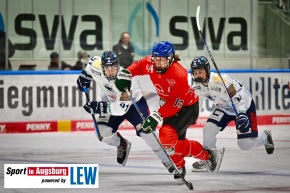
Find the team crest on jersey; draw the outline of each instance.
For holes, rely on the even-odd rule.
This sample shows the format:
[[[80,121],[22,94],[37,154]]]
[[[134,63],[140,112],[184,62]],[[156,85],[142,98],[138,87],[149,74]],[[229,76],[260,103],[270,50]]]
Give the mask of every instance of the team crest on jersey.
[[[167,83],[171,86],[174,86],[176,82],[174,81],[176,80],[170,79],[166,79]]]
[[[217,75],[216,74],[213,78],[213,81],[218,83],[222,83],[222,82],[221,78]],[[226,81],[223,77],[223,82],[226,83]]]
[[[107,84],[104,85],[104,86],[107,90],[112,91],[113,91],[113,89],[111,85]]]
[[[164,93],[164,91],[162,87],[158,84],[156,84],[154,85],[156,90],[158,94],[163,93]]]
[[[146,65],[146,69],[149,73],[153,73],[154,68],[153,65]]]

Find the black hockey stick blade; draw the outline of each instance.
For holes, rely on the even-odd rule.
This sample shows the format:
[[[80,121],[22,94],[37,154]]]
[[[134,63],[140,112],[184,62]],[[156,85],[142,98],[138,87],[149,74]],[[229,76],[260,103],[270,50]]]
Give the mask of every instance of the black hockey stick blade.
[[[189,190],[193,190],[193,184],[191,182],[187,182],[185,179],[184,181],[186,185],[189,189]]]

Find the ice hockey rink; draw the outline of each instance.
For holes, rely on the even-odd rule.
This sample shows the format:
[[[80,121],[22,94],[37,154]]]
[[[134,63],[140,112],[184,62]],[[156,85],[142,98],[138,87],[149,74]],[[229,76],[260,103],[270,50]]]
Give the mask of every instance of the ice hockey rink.
[[[0,135],[0,161],[2,166],[0,169],[0,193],[51,193],[102,192],[114,193],[119,192],[183,192],[192,192],[184,185],[177,185],[172,175],[168,173],[161,163],[142,139],[136,136],[134,131],[130,130],[120,130],[123,136],[132,141],[132,148],[126,166],[119,165],[116,161],[116,148],[109,146],[98,141],[93,132],[49,133],[23,134],[6,134]],[[284,125],[280,126],[260,126],[258,130],[271,129],[275,145],[275,150],[273,155],[268,155],[265,150],[264,146],[248,151],[241,151],[236,144],[235,128],[229,127],[218,135],[218,146],[223,146],[226,148],[222,165],[219,172],[212,173],[199,172],[195,173],[191,172],[191,164],[196,160],[192,158],[186,158],[186,167],[187,171],[186,180],[193,183],[194,188],[193,192],[204,193],[214,192],[231,193],[253,193],[268,192],[281,193],[290,192],[290,130],[289,126]],[[4,189],[4,164],[31,164],[33,163],[43,164],[46,163],[64,163],[68,164],[73,163],[88,163],[99,164],[100,171],[99,178],[99,189]],[[202,142],[202,129],[189,129],[187,135],[188,139],[195,139]]]

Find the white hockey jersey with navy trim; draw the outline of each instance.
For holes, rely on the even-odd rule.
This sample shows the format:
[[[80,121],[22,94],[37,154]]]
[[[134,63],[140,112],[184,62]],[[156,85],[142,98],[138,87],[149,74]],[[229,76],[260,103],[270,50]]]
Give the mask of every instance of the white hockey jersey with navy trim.
[[[129,100],[121,100],[121,96],[125,94],[125,93],[120,92],[115,85],[115,81],[113,80],[110,81],[106,78],[102,69],[101,62],[101,58],[98,56],[94,56],[88,61],[88,65],[86,66],[85,70],[87,74],[91,75],[101,89],[101,97],[102,101],[106,101],[108,105],[107,107],[108,113],[112,115],[119,116],[124,115],[128,110],[132,104],[133,103]],[[142,94],[138,83],[136,79],[132,77],[131,89],[132,93],[132,97],[136,102],[140,100],[143,95]],[[120,71],[124,68],[120,67]]]
[[[223,84],[218,74],[211,71],[208,86],[209,87],[205,87],[203,84],[194,82],[192,86],[195,90],[196,92],[199,96],[199,101],[200,107],[202,107],[204,99],[206,98],[214,102],[216,106],[216,107],[221,109],[225,112],[230,115],[236,115],[232,106],[232,104]],[[221,74],[222,77],[227,88],[232,84],[237,92],[232,98],[232,100],[238,113],[245,112],[249,108],[251,104],[252,98],[251,94],[249,90],[242,82],[235,79],[233,79],[226,74]]]

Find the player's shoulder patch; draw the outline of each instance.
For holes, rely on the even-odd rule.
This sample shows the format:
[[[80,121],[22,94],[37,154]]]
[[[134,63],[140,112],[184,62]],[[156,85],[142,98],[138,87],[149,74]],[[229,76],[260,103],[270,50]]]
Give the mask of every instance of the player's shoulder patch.
[[[101,58],[99,56],[95,56],[91,58],[88,64],[90,65],[90,69],[92,73],[92,76],[101,76],[102,72],[101,67],[102,69],[102,65]]]
[[[91,66],[98,69],[101,69],[102,65],[102,64],[101,60],[94,60]]]
[[[220,83],[221,85],[222,81],[219,75],[218,74],[214,74],[213,76],[213,80],[212,78],[213,82],[218,83]],[[226,84],[226,80],[223,78],[224,83]]]
[[[101,57],[97,56],[93,56],[88,62],[88,66],[89,65],[95,68],[101,69],[102,66]]]

